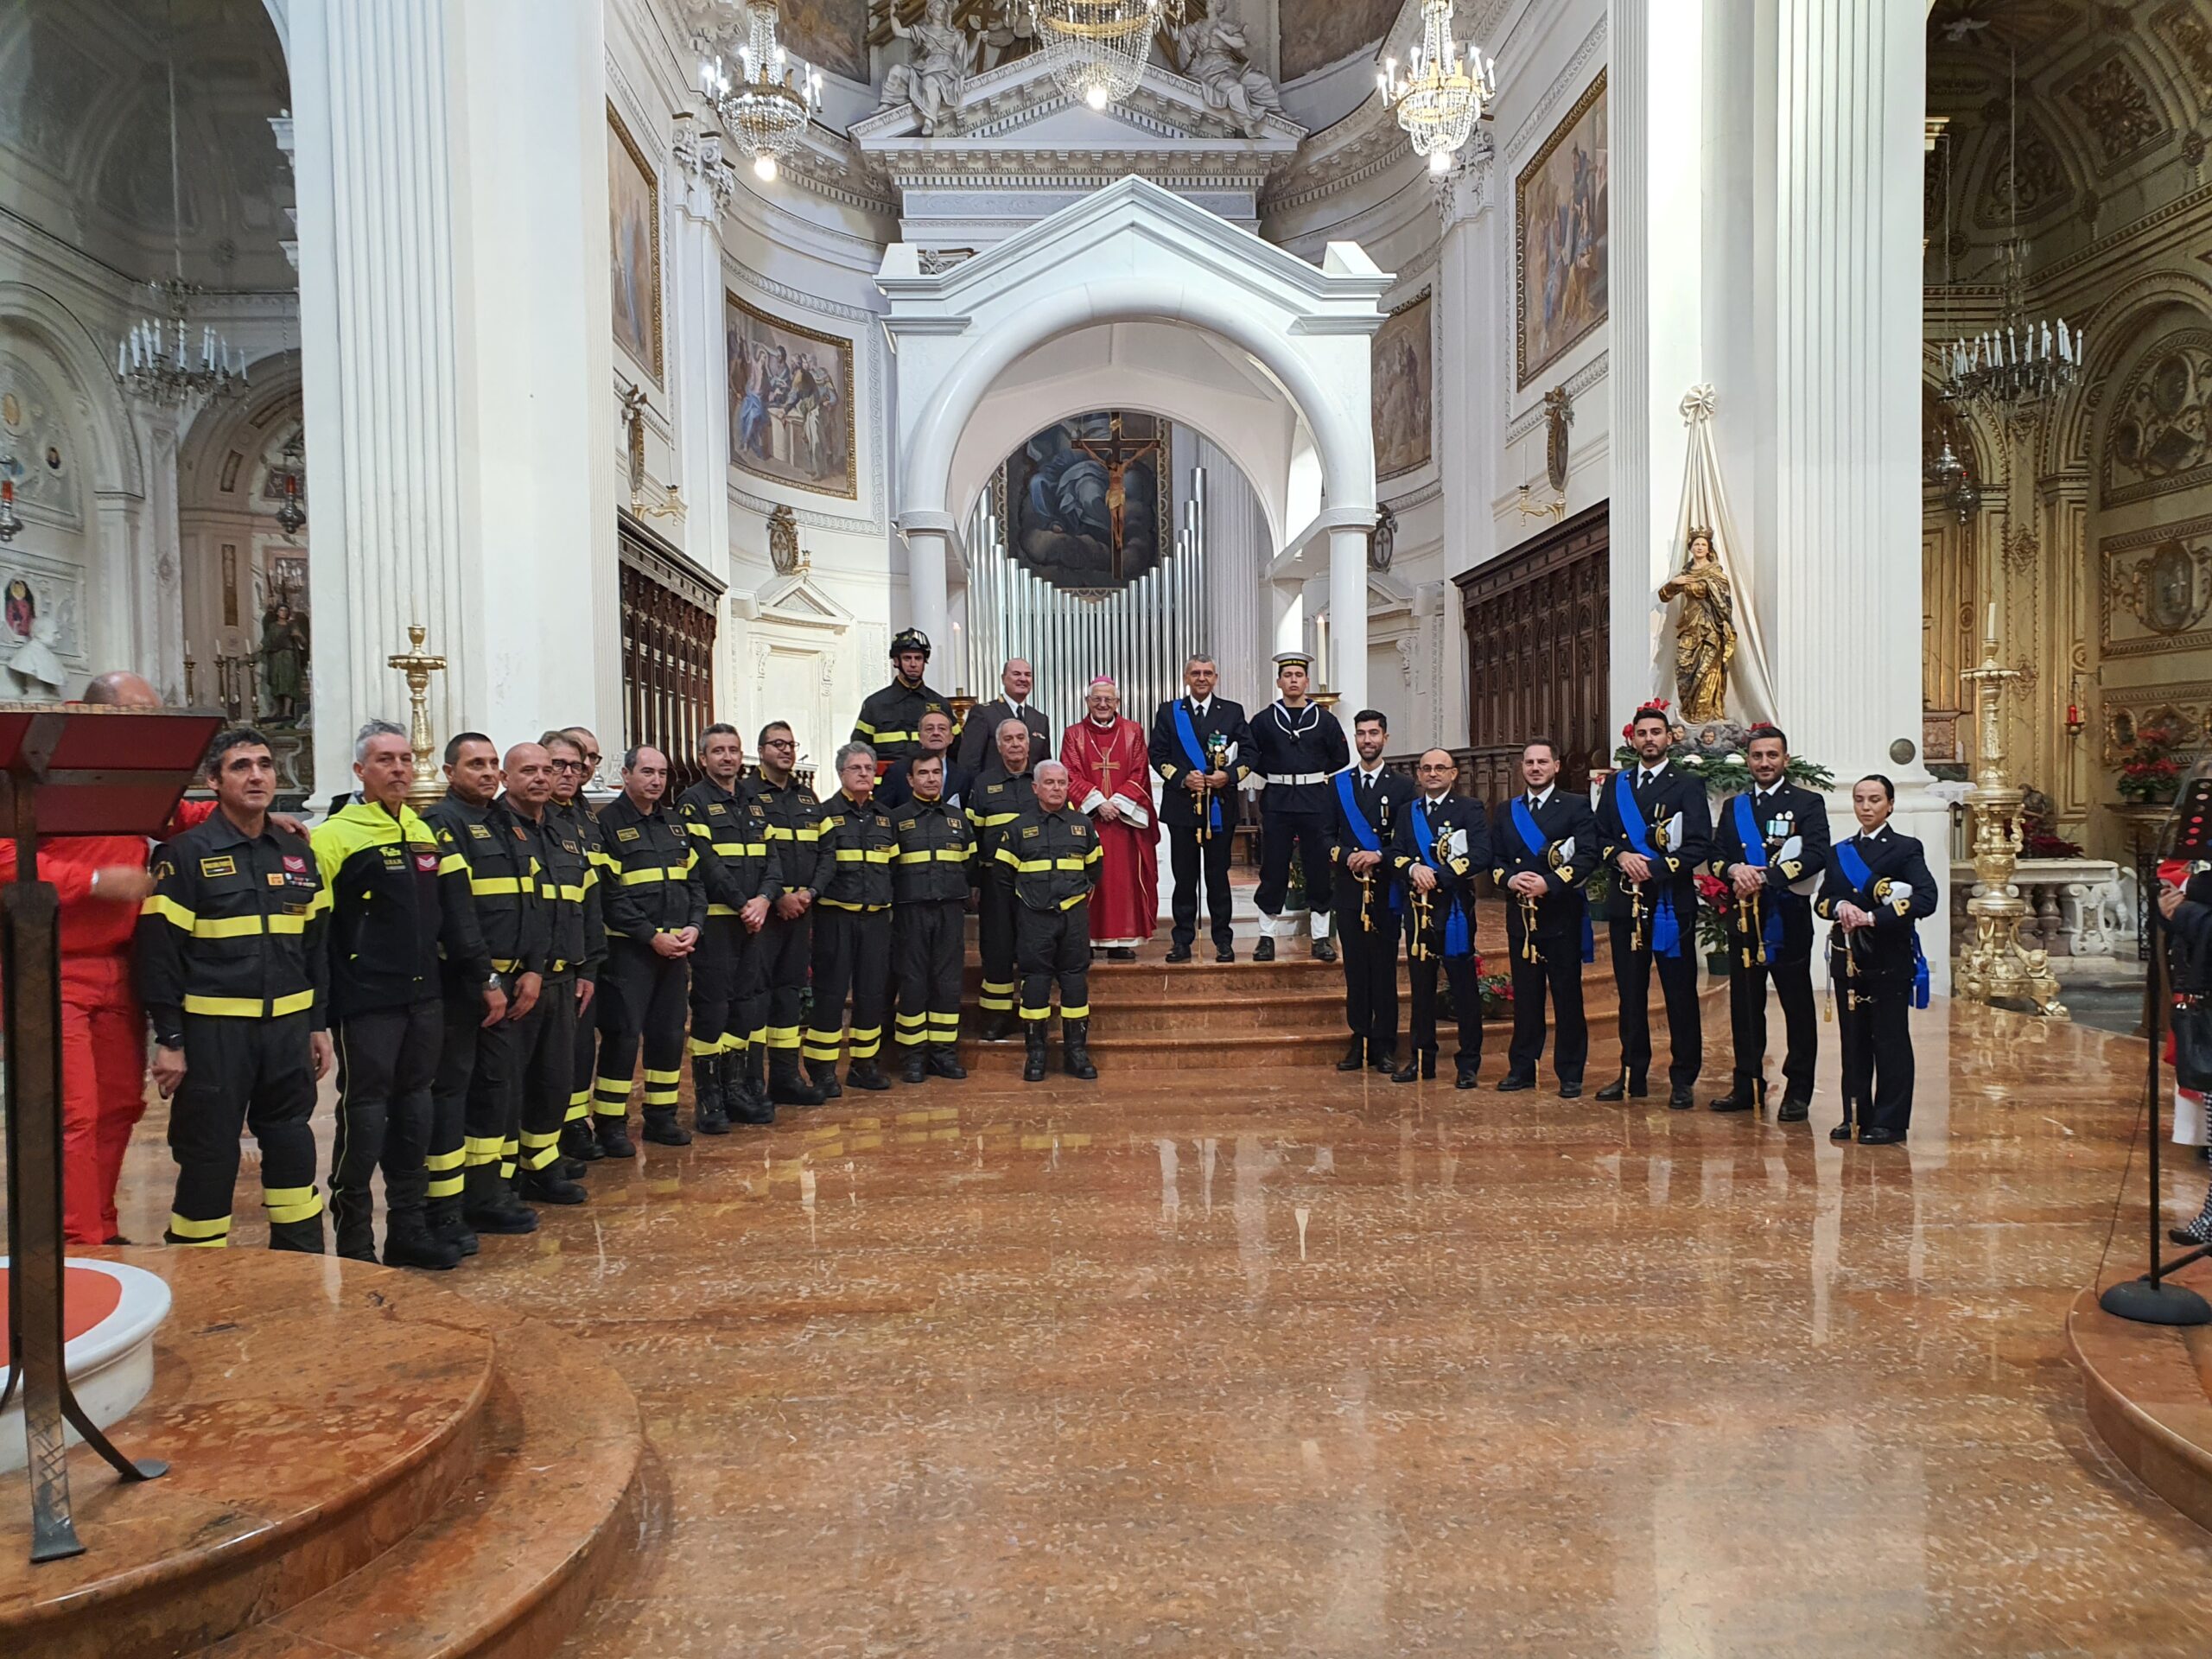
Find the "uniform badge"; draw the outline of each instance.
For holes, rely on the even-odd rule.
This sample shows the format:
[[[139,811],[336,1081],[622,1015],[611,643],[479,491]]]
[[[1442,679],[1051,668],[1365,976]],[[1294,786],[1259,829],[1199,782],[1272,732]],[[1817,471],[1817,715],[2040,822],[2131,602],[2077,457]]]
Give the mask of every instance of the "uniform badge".
[[[801,788],[798,791],[798,797],[803,804],[810,805],[818,804],[818,798],[810,788]]]
[[[267,872],[265,877],[266,884],[274,887],[282,887],[287,885],[287,878],[282,872]]]
[[[726,810],[724,804],[720,803],[709,803],[707,809],[709,815],[723,815]]]
[[[618,827],[616,830],[616,837],[619,842],[630,842],[638,841],[640,837],[639,830],[634,827]]]
[[[518,824],[512,827],[512,832],[514,839],[518,842],[527,843],[528,838],[527,832]]]
[[[221,877],[235,875],[237,872],[235,859],[229,855],[202,858],[200,861],[200,873],[204,877]]]
[[[1040,834],[1040,825],[1023,825],[1020,831],[1021,837],[1026,838],[1034,837]]]
[[[469,828],[472,837],[488,840],[493,838],[491,830],[487,825],[481,823],[470,823]]]
[[[897,828],[902,831],[911,831],[916,829],[918,824],[918,819],[910,818],[897,821]]]
[[[563,850],[573,855],[578,852],[578,846],[574,841],[565,840],[560,843]]]
[[[439,861],[435,852],[422,852],[415,855],[415,864],[417,870],[423,873],[435,873],[437,869]]]
[[[297,873],[305,873],[308,868],[307,861],[304,856],[286,855],[282,856],[283,867],[288,872]]]

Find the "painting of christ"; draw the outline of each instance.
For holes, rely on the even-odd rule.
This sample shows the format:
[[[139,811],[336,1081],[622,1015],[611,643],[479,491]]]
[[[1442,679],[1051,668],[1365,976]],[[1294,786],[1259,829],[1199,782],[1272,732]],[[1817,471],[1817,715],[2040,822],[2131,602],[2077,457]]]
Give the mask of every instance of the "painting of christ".
[[[1103,410],[1061,421],[1038,432],[1008,459],[1002,471],[1003,529],[1008,550],[1022,565],[1058,585],[1084,590],[1120,588],[1144,575],[1160,563],[1161,528],[1171,521],[1167,454],[1172,424],[1154,415]]]

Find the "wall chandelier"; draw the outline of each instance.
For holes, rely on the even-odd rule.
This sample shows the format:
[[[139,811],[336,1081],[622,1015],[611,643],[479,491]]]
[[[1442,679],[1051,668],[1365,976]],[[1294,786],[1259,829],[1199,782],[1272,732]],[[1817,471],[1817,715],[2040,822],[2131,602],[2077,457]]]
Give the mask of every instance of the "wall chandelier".
[[[819,104],[823,79],[820,73],[789,54],[777,38],[777,13],[772,0],[758,0],[744,9],[747,20],[743,43],[735,48],[736,73],[720,51],[712,52],[701,64],[701,90],[723,125],[725,136],[753,158],[753,172],[765,181],[777,178],[780,159],[797,148]]]
[[[1401,76],[1396,59],[1390,58],[1377,76],[1379,95],[1408,137],[1415,154],[1427,156],[1432,172],[1444,174],[1495,97],[1495,62],[1471,43],[1463,52],[1452,32],[1452,0],[1422,0],[1422,41],[1412,49],[1407,73]]]
[[[1129,95],[1139,84],[1156,35],[1180,21],[1180,0],[1028,0],[1033,30],[1050,73],[1069,98],[1101,111]]]
[[[281,500],[275,517],[288,539],[295,538],[308,519],[302,499],[304,483],[302,435],[296,431],[287,441],[282,451],[280,463],[275,470],[271,480],[281,493]]]

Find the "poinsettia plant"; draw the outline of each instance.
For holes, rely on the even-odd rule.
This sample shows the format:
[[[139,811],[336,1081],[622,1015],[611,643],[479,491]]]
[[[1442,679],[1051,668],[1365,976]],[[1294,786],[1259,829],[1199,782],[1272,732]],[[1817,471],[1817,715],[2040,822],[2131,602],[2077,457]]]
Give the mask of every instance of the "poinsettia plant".
[[[1694,878],[1701,902],[1698,908],[1696,925],[1700,946],[1707,955],[1725,955],[1732,947],[1726,916],[1735,899],[1729,882],[1701,871]]]
[[[2159,723],[2137,728],[2135,744],[2121,757],[2117,788],[2122,798],[2140,804],[2163,804],[2172,801],[2178,790],[2182,769],[2177,752],[2177,734],[2171,724]]]
[[[1745,755],[1750,739],[1749,728],[1730,721],[1712,721],[1694,728],[1676,726],[1668,759],[1702,779],[1710,794],[1721,798],[1749,789],[1754,782]],[[1810,789],[1824,791],[1834,787],[1834,777],[1828,769],[1793,754],[1785,764],[1784,777],[1789,781]],[[1615,766],[1626,768],[1639,764],[1640,756],[1624,741],[1614,753]],[[1663,699],[1656,699],[1643,706],[1668,709],[1671,706]],[[1622,731],[1625,739],[1632,728],[1633,721]]]

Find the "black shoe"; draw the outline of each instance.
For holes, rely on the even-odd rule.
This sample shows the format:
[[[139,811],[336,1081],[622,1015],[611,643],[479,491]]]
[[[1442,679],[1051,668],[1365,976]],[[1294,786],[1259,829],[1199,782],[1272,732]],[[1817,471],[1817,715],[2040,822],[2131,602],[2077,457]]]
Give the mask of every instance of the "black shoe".
[[[1186,963],[1192,960],[1192,949],[1186,945],[1178,944],[1171,947],[1165,959],[1171,963]]]
[[[1137,960],[1137,953],[1135,948],[1127,946],[1116,946],[1109,948],[1107,953],[1108,960],[1115,962],[1134,962]]]
[[[1802,1122],[1809,1120],[1809,1096],[1786,1094],[1776,1114],[1775,1121],[1779,1123]]]
[[[1645,1078],[1623,1071],[1613,1082],[1599,1089],[1593,1097],[1602,1103],[1614,1103],[1628,1098],[1646,1098],[1648,1093]]]
[[[1469,1090],[1476,1089],[1478,1085],[1478,1072],[1474,1070],[1463,1068],[1457,1071],[1454,1081],[1454,1090]]]
[[[931,1047],[926,1057],[925,1068],[929,1075],[950,1080],[964,1080],[969,1074],[957,1058],[957,1051],[950,1046],[939,1046]]]
[[[626,1134],[626,1118],[595,1115],[593,1122],[594,1134],[604,1156],[617,1159],[633,1159],[636,1155],[635,1148]]]
[[[1401,1084],[1414,1082],[1418,1079],[1433,1079],[1436,1074],[1435,1058],[1433,1054],[1420,1053],[1409,1057],[1407,1061],[1392,1073],[1392,1082]]]
[[[681,1147],[690,1144],[691,1135],[678,1123],[674,1108],[649,1108],[643,1114],[643,1138],[652,1144],[672,1147]]]
[[[1068,1020],[1063,1019],[1062,1030],[1064,1069],[1068,1075],[1084,1081],[1095,1080],[1098,1074],[1087,1052],[1088,1019]]]
[[[587,1187],[556,1173],[553,1166],[544,1170],[524,1172],[520,1178],[520,1195],[527,1203],[561,1205],[572,1205],[586,1202],[589,1196]]]
[[[1372,1069],[1387,1075],[1394,1073],[1396,1068],[1396,1062],[1394,1049],[1386,1048],[1377,1051],[1370,1047],[1369,1064]]]
[[[1326,938],[1314,940],[1312,950],[1313,959],[1332,963],[1338,960],[1338,952],[1332,941]]]
[[[1559,1084],[1557,1092],[1560,1098],[1566,1099],[1577,1099],[1583,1094],[1583,1084],[1579,1080],[1573,1081],[1561,1081]]]
[[[1263,937],[1255,944],[1251,958],[1255,963],[1271,963],[1276,958],[1273,938]]]
[[[785,1049],[777,1054],[769,1077],[767,1098],[772,1106],[818,1107],[825,1098],[819,1089],[803,1076],[795,1053]]]
[[[462,1258],[461,1250],[452,1241],[434,1236],[418,1215],[407,1223],[390,1222],[382,1262],[388,1266],[436,1271],[452,1270]]]
[[[1363,1039],[1353,1038],[1345,1054],[1337,1064],[1336,1068],[1340,1072],[1354,1072],[1363,1069],[1366,1064],[1365,1044]]]
[[[1668,1102],[1668,1109],[1679,1111],[1694,1109],[1695,1105],[1694,1095],[1688,1085],[1676,1085],[1670,1089]]]
[[[1853,1139],[1853,1124],[1847,1117],[1831,1130],[1829,1135],[1832,1141],[1840,1142],[1847,1142]]]
[[[1046,1043],[1042,1020],[1025,1021],[1025,1038],[1026,1055],[1022,1077],[1025,1083],[1039,1083],[1045,1080],[1046,1073]]]
[[[869,1091],[888,1090],[892,1084],[881,1073],[875,1060],[871,1058],[855,1061],[849,1067],[846,1081],[855,1088]]]
[[[806,1068],[809,1077],[822,1103],[841,1098],[843,1091],[837,1077],[835,1062],[808,1061]]]
[[[563,1127],[561,1147],[565,1156],[586,1164],[601,1160],[607,1155],[594,1133],[590,1117],[568,1122]]]
[[[1217,944],[1215,961],[1221,963],[1231,963],[1237,960],[1232,944]]]
[[[1516,1092],[1532,1090],[1535,1085],[1534,1078],[1529,1077],[1509,1074],[1495,1086],[1497,1092]]]
[[[901,1082],[910,1085],[918,1085],[925,1082],[928,1073],[926,1059],[920,1049],[909,1050],[902,1063],[900,1075]]]
[[[1709,1110],[1719,1113],[1740,1113],[1755,1111],[1764,1101],[1764,1080],[1739,1077],[1733,1080],[1730,1093],[1709,1102]]]
[[[1858,1138],[1859,1145],[1882,1145],[1902,1144],[1906,1141],[1906,1135],[1896,1130],[1878,1127],[1861,1129]]]

